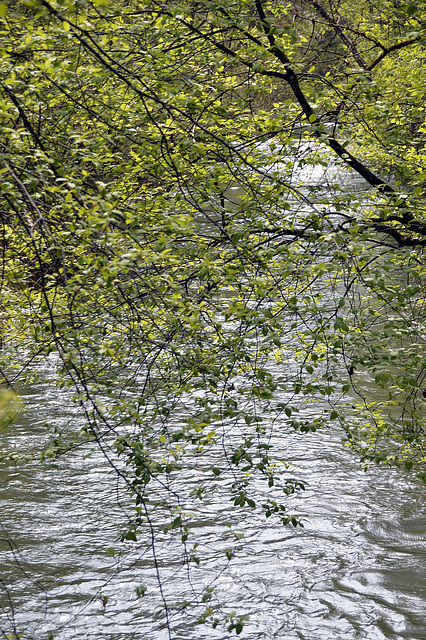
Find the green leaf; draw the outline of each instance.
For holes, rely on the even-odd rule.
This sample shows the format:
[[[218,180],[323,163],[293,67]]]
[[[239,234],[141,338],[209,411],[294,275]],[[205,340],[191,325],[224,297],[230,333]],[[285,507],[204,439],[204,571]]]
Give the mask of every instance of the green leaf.
[[[145,594],[147,590],[147,587],[144,585],[140,585],[135,588],[135,593],[137,597],[143,597]]]

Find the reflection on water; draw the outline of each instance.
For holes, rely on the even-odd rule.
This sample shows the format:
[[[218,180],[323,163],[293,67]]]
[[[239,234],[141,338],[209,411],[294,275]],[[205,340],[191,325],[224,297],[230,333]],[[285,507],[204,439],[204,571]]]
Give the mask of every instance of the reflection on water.
[[[216,583],[217,597],[226,611],[251,614],[241,637],[253,640],[274,638],[306,640],[406,638],[412,640],[426,639],[425,605],[426,587],[426,517],[424,485],[399,470],[373,469],[367,473],[360,470],[352,454],[341,445],[341,434],[330,429],[306,435],[291,432],[283,425],[276,424],[274,446],[291,455],[294,475],[308,483],[307,491],[290,499],[294,510],[309,514],[304,529],[285,527],[254,512],[229,511],[229,497],[221,502],[221,477],[211,498],[198,507],[195,538],[205,547],[201,564],[191,570],[192,588],[208,585],[222,568]],[[47,639],[51,632],[56,639],[166,639],[167,635],[156,612],[160,600],[151,558],[143,545],[117,542],[129,503],[124,490],[116,484],[114,474],[100,455],[83,448],[52,464],[3,469],[0,478],[2,512],[1,577],[3,582],[1,628],[8,634],[15,628],[26,638]],[[41,384],[26,392],[27,412],[2,440],[36,449],[40,447],[46,432],[42,424],[48,414],[62,421],[78,419],[63,397]],[[179,610],[169,612],[175,640],[229,638],[231,633],[197,624],[188,614],[183,623]],[[164,589],[178,600],[188,596],[173,544],[167,543],[161,549],[160,563],[169,578]],[[225,521],[244,534],[240,549],[228,567],[223,557],[222,535]],[[142,584],[148,588],[145,596],[137,597],[134,589]],[[111,557],[105,550],[113,546],[126,552]],[[182,483],[198,481],[182,474]]]
[[[176,555],[176,546],[165,537],[157,549],[165,595],[175,602],[190,600],[193,594],[213,583],[216,589],[213,605],[220,604],[222,610],[251,616],[240,637],[250,640],[358,640],[425,640],[426,560],[426,487],[400,470],[378,469],[362,472],[355,457],[342,446],[341,433],[331,428],[311,434],[298,434],[277,420],[273,430],[274,449],[293,462],[292,474],[307,484],[306,491],[289,499],[293,511],[308,514],[303,529],[287,527],[254,511],[230,510],[228,478],[219,476],[203,504],[194,500],[190,507],[194,515],[190,533],[203,549],[200,565],[192,564],[190,577]],[[4,465],[0,470],[1,527],[0,546],[0,628],[5,634],[22,633],[24,638],[47,640],[51,633],[55,640],[165,640],[169,638],[159,606],[161,601],[149,541],[117,543],[130,509],[130,500],[107,461],[89,444],[43,466],[35,463],[15,469]],[[30,452],[40,450],[47,438],[44,422],[46,418],[59,425],[71,421],[77,429],[80,417],[63,392],[43,383],[21,390],[28,411],[1,438],[0,448],[16,447]],[[234,633],[197,624],[197,616],[177,608],[169,610],[173,640],[226,640]],[[322,188],[325,180],[324,168],[310,164],[298,169],[304,182]],[[245,534],[239,542],[241,547],[229,565],[223,550],[230,544],[223,536],[228,522],[232,531]],[[204,476],[201,459],[198,468],[184,469],[177,480],[177,488],[196,486]],[[347,180],[349,189],[354,190],[350,174],[331,173],[331,180]],[[300,420],[312,418],[312,408],[299,411]],[[267,486],[258,486],[259,499],[267,496]],[[146,594],[139,597],[135,590],[143,584]],[[226,196],[239,198],[230,188]],[[116,555],[107,552],[114,547]]]

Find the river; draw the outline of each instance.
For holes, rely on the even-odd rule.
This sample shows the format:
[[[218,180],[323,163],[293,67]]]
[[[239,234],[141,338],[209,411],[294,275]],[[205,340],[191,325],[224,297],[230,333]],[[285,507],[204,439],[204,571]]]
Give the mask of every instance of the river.
[[[226,603],[226,609],[251,615],[240,637],[321,640],[332,638],[397,639],[420,640],[426,638],[425,606],[426,586],[426,535],[425,486],[399,469],[374,468],[364,473],[352,453],[343,447],[341,433],[331,428],[311,434],[298,434],[276,424],[277,444],[286,452],[291,452],[294,474],[308,484],[304,492],[292,498],[293,508],[307,514],[303,529],[285,526],[245,512],[230,514],[229,501],[221,503],[216,496],[199,511],[197,538],[208,550],[193,575],[194,584],[206,584],[216,576],[220,556],[214,540],[226,521],[244,535],[241,549],[215,582],[218,600]],[[154,582],[152,561],[139,556],[138,545],[127,543],[121,557],[110,556],[105,549],[116,547],[123,517],[113,472],[99,454],[78,450],[64,461],[45,465],[33,464],[13,470],[3,469],[1,479],[2,527],[1,576],[3,584],[1,628],[10,634],[14,623],[24,638],[100,638],[104,640],[168,638],[154,614],[159,594]],[[28,410],[8,435],[9,445],[25,438],[27,448],[39,449],[44,432],[43,423],[47,414],[68,420],[65,399],[42,384],[22,391]],[[173,639],[229,638],[232,634],[172,616]],[[162,550],[162,561],[170,567],[169,588],[179,594],[183,583],[181,572],[172,575],[176,563],[172,545]],[[142,583],[153,588],[142,598],[136,598],[135,588]],[[105,606],[98,595],[109,597]]]
[[[291,461],[291,474],[306,483],[306,490],[288,498],[292,511],[302,514],[303,528],[282,525],[278,520],[264,518],[258,511],[230,509],[227,477],[219,476],[204,502],[192,501],[192,536],[200,548],[200,565],[193,564],[189,573],[176,556],[176,546],[165,537],[156,557],[163,576],[164,596],[176,603],[191,599],[191,594],[214,586],[213,609],[220,606],[222,612],[248,616],[240,637],[250,640],[339,640],[426,639],[426,486],[401,469],[375,468],[363,472],[356,457],[343,445],[341,431],[333,426],[308,434],[297,433],[278,420],[273,427],[274,449],[283,452],[283,458]],[[224,640],[235,636],[235,631],[198,624],[199,611],[177,605],[170,609],[170,636],[158,607],[161,594],[148,542],[118,542],[131,502],[106,459],[90,444],[58,459],[16,467],[3,465],[0,474],[1,523],[0,572],[1,609],[0,628],[4,637],[43,640],[169,640]],[[42,381],[19,389],[27,411],[1,437],[2,448],[24,446],[28,452],[40,450],[47,439],[45,420],[60,425],[70,421],[77,427],[81,419],[67,394]],[[202,461],[198,467],[176,478],[177,486],[197,485],[203,476]],[[237,551],[229,564],[223,551],[232,543]],[[315,407],[307,407],[300,412],[301,420],[315,416]],[[43,365],[45,373],[54,372],[54,359]],[[267,496],[267,486],[258,488],[260,496]]]

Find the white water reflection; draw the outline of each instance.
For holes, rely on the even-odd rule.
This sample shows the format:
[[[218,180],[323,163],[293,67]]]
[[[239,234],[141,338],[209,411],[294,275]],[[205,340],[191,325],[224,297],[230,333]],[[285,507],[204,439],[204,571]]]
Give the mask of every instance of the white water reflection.
[[[291,455],[294,475],[308,483],[307,491],[290,499],[293,509],[310,515],[303,530],[285,527],[254,512],[229,510],[229,501],[220,500],[220,477],[214,495],[198,509],[193,532],[203,548],[202,562],[190,570],[194,590],[210,584],[222,567],[223,571],[215,581],[216,597],[226,611],[251,615],[241,637],[251,640],[281,638],[296,640],[397,639],[424,640],[426,633],[424,610],[426,591],[425,487],[399,470],[373,469],[367,473],[361,471],[355,458],[341,445],[341,434],[331,428],[312,434],[298,434],[278,422],[274,428],[274,446]],[[123,555],[109,556],[105,549],[116,546],[128,501],[120,486],[117,493],[114,474],[98,453],[85,458],[83,449],[52,466],[29,465],[15,471],[3,469],[1,477],[2,524],[1,576],[10,593],[14,610],[3,596],[1,628],[10,634],[14,624],[24,638],[46,639],[51,632],[56,640],[81,639],[125,640],[132,639],[161,640],[169,637],[155,613],[159,603],[158,586],[154,580],[152,560],[144,544],[122,543]],[[28,411],[7,437],[38,448],[43,437],[42,423],[46,415],[59,410],[61,398],[41,385],[27,397]],[[167,542],[161,549],[160,563],[165,573],[165,591],[179,601],[190,595],[173,543]],[[174,640],[229,638],[231,633],[195,623],[196,619],[171,610],[171,624]],[[226,520],[231,522],[234,530],[244,532],[241,548],[228,567],[222,550],[228,542],[220,542]],[[146,595],[138,599],[134,589],[142,583],[148,587]],[[14,552],[7,545],[7,539],[15,542]],[[109,597],[104,607],[100,595]],[[61,419],[70,419],[66,409]],[[183,473],[182,483],[189,482]]]

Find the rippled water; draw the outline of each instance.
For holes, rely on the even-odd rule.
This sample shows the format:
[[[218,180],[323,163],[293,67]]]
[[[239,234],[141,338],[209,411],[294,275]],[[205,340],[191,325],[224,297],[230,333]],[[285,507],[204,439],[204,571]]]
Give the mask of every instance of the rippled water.
[[[303,529],[285,526],[256,512],[229,508],[229,477],[217,477],[203,503],[194,500],[188,507],[194,512],[190,537],[200,545],[200,566],[192,563],[189,575],[179,559],[180,547],[157,531],[158,559],[164,593],[170,602],[180,602],[212,584],[216,590],[212,603],[226,613],[236,611],[250,616],[240,637],[250,640],[270,639],[291,640],[397,640],[426,640],[426,486],[414,477],[399,469],[374,468],[364,473],[354,455],[342,445],[342,433],[333,427],[309,434],[298,434],[277,420],[273,430],[274,448],[293,464],[291,474],[306,483],[307,490],[288,499],[292,510],[305,515]],[[1,528],[0,557],[0,630],[5,634],[22,634],[22,638],[66,640],[168,640],[163,613],[157,608],[161,600],[149,541],[117,543],[132,503],[102,454],[89,444],[52,463],[33,463],[17,468],[3,465],[0,469]],[[47,440],[45,419],[60,425],[71,420],[77,427],[81,419],[65,394],[42,382],[19,390],[25,400],[26,412],[0,439],[0,448],[14,446],[30,451],[39,451]],[[176,607],[169,612],[173,640],[226,640],[236,634],[196,622],[200,611]],[[190,489],[203,479],[203,464],[213,464],[200,460],[199,465],[182,472],[175,482]],[[233,540],[231,529],[242,536],[239,549],[229,564],[224,553]],[[147,594],[138,598],[134,590],[143,583]],[[311,418],[312,406],[299,414],[301,420]],[[258,498],[267,497],[267,487],[258,486]],[[118,551],[113,557],[107,551],[110,547]],[[320,170],[315,180],[324,180]]]
[[[202,562],[190,570],[194,589],[208,585],[215,576],[216,597],[225,610],[251,615],[240,637],[319,640],[340,639],[425,639],[426,565],[426,490],[423,484],[399,470],[373,469],[366,473],[360,470],[356,459],[342,445],[340,432],[330,429],[306,435],[291,432],[283,425],[275,424],[275,444],[294,462],[293,474],[308,483],[307,491],[291,498],[292,508],[308,515],[303,529],[283,526],[256,513],[230,510],[228,501],[221,501],[221,479],[208,500],[198,510],[195,522],[196,538],[203,548]],[[162,618],[154,615],[160,599],[152,561],[143,544],[123,543],[126,553],[112,558],[105,550],[110,547],[120,548],[116,541],[121,532],[128,500],[109,466],[98,453],[78,449],[55,465],[30,465],[17,469],[3,468],[0,476],[2,515],[1,578],[3,582],[1,629],[10,634],[14,627],[26,638],[85,639],[119,640],[168,638]],[[58,420],[78,419],[57,392],[42,385],[23,391],[28,411],[2,440],[37,449],[45,438],[44,419],[55,414]],[[188,586],[173,544],[167,541],[159,552],[167,595],[179,600],[188,597]],[[233,633],[197,624],[196,619],[171,611],[172,636],[175,640],[229,638]],[[225,522],[230,522],[234,530],[244,533],[240,550],[229,565],[224,560],[222,536]],[[148,587],[145,597],[137,598],[135,588],[142,583]],[[200,479],[193,473],[181,483],[195,483]],[[109,597],[104,607],[99,595]]]

